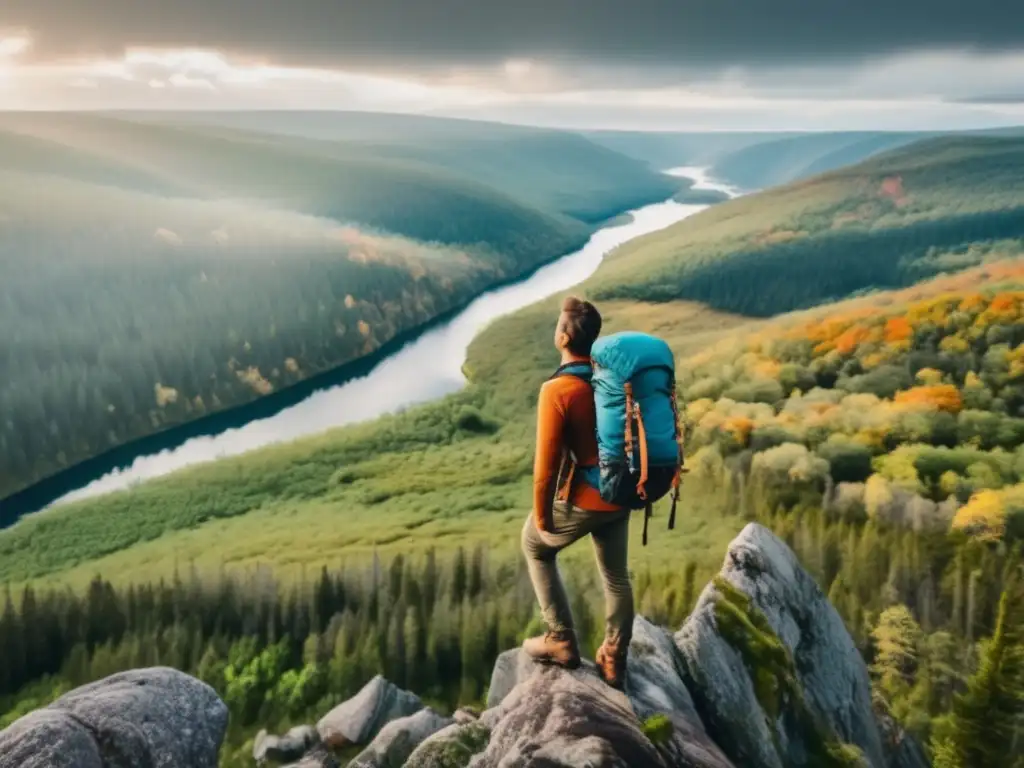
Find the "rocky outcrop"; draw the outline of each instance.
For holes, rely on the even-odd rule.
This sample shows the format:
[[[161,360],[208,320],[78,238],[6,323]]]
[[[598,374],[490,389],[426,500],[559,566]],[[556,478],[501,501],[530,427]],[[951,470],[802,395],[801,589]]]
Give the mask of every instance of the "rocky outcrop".
[[[150,668],[121,673],[71,691],[46,708],[27,715],[0,733],[0,768],[125,768],[129,766],[216,768],[218,753],[228,722],[228,710],[209,686],[176,670],[164,668]]]
[[[253,756],[259,766],[270,760],[275,763],[285,763],[300,759],[313,747],[321,741],[316,728],[308,725],[294,727],[282,736],[271,735],[262,730],[257,734],[254,744]]]
[[[428,707],[412,715],[392,721],[383,727],[372,743],[349,764],[349,768],[388,768],[405,765],[408,758],[419,745],[429,737],[452,724],[454,720],[443,716]]]
[[[710,735],[737,764],[758,768],[868,764],[882,767],[886,762],[881,736],[873,713],[867,669],[836,611],[784,543],[763,527],[751,523],[730,545],[721,574],[702,594],[694,611],[675,638],[685,664],[685,679]]]
[[[339,763],[332,752],[321,744],[315,747],[298,761],[285,767],[286,768],[339,768]]]
[[[532,675],[536,668],[535,663],[520,649],[516,648],[502,653],[497,659],[493,668],[486,703],[488,709],[497,707],[515,687]]]
[[[656,746],[668,765],[708,768],[731,768],[732,764],[726,755],[710,738],[698,714],[689,691],[683,681],[683,661],[669,633],[640,616],[634,622],[633,637],[629,651],[626,691],[636,715],[641,721],[649,722],[656,717],[665,717],[671,725],[671,735],[664,739],[655,739]]]
[[[468,765],[474,757],[484,751],[490,739],[490,729],[480,721],[465,723],[456,723],[445,728],[425,740],[413,751],[405,765],[408,768],[461,768]]]
[[[330,747],[335,749],[351,745],[364,745],[369,743],[381,730],[390,721],[414,714],[423,708],[423,704],[417,696],[401,689],[379,675],[374,678],[354,697],[334,708],[317,723],[317,730],[323,742]]]
[[[542,666],[512,690],[493,713],[484,713],[483,722],[494,722],[487,748],[473,761],[472,766],[603,766],[629,768],[659,768],[665,765],[660,754],[644,733],[627,697],[604,684],[592,668],[586,667],[573,672]]]
[[[605,686],[589,661],[574,671],[536,664],[517,648],[501,655],[494,666],[485,712],[461,709],[451,719],[425,707],[419,698],[379,676],[312,726],[295,727],[280,737],[260,732],[252,752],[259,764],[292,762],[287,768],[338,768],[337,750],[365,747],[349,765],[353,768],[605,768],[928,768],[926,754],[871,697],[867,670],[835,610],[783,542],[759,525],[749,525],[730,545],[720,575],[704,590],[692,614],[675,636],[640,617],[635,620],[624,692]],[[214,768],[227,720],[226,708],[206,685],[173,670],[151,669],[118,675],[72,692],[0,733],[0,768],[125,768],[129,766]]]

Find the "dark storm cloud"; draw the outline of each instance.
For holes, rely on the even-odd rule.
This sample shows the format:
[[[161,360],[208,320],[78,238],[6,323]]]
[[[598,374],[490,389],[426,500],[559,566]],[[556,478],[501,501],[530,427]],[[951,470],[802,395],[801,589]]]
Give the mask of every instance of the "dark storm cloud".
[[[691,67],[852,59],[919,48],[954,47],[993,49],[1024,47],[1024,2],[1017,0],[659,0],[475,0],[1,0],[0,27],[28,28],[36,39],[35,58],[117,52],[130,45],[215,47],[269,56],[282,61],[313,64],[479,64],[522,56]]]

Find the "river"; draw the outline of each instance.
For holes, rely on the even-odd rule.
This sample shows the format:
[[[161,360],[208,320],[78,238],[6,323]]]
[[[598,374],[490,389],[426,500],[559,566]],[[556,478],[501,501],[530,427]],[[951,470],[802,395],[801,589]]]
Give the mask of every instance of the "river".
[[[364,421],[458,391],[466,384],[462,371],[469,343],[489,322],[571,287],[592,275],[608,252],[632,239],[667,227],[708,207],[681,203],[670,200],[631,210],[629,222],[613,224],[595,232],[583,248],[544,266],[522,281],[484,293],[448,322],[428,330],[373,367],[367,375],[314,392],[301,401],[274,414],[216,434],[191,438],[176,447],[136,457],[130,464],[114,470],[56,500],[54,505],[119,490],[185,467],[247,452],[261,447],[319,433],[338,426]],[[667,174],[694,179],[694,190],[715,190],[735,197],[737,190],[709,178],[704,168],[682,167],[668,170]]]

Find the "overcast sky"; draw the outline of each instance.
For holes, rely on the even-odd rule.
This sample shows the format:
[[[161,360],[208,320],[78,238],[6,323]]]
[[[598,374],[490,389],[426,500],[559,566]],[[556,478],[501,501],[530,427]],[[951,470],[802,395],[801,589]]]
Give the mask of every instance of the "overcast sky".
[[[980,127],[1024,123],[1024,2],[1017,0],[457,0],[1,0],[0,5],[0,109],[172,108],[289,108],[364,109],[466,116],[553,125],[657,129],[775,129]]]

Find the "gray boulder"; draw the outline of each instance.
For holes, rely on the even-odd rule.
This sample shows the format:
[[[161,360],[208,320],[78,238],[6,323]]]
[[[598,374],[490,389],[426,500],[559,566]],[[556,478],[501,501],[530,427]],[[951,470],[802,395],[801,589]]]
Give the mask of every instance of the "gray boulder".
[[[627,697],[604,684],[590,666],[572,672],[552,667],[539,667],[507,696],[495,711],[485,713],[479,725],[494,724],[486,750],[472,759],[470,764],[476,768],[517,768],[521,766],[580,766],[593,766],[631,768],[661,768],[666,765],[658,751],[645,735]]]
[[[784,542],[760,525],[749,523],[729,547],[719,578],[705,588],[694,611],[674,638],[683,658],[686,682],[709,733],[736,764],[756,768],[796,768],[819,765],[825,752],[842,750],[848,764],[856,761],[854,746],[861,753],[860,762],[875,766],[886,765],[881,736],[873,715],[868,671],[838,614]]]
[[[386,724],[393,720],[414,714],[424,707],[418,696],[398,688],[378,674],[355,696],[331,710],[317,723],[317,730],[323,742],[330,747],[335,749],[351,745],[365,745],[372,741]]]
[[[453,715],[454,721],[459,724],[467,724],[475,722],[480,719],[480,713],[469,707],[460,707]]]
[[[428,707],[412,715],[392,721],[385,725],[370,745],[349,764],[349,768],[388,768],[404,766],[408,758],[421,743],[429,737],[452,724],[453,720],[443,716]]]
[[[307,725],[293,727],[285,734],[281,736],[270,735],[263,729],[256,735],[253,752],[253,756],[257,763],[261,765],[269,760],[277,763],[285,763],[300,759],[314,746],[319,743],[320,739],[318,732],[314,727]]]
[[[185,674],[169,668],[150,668],[121,673],[71,691],[46,708],[22,718],[0,734],[0,768],[131,768],[138,765],[156,768],[216,768],[219,750],[227,726],[228,711],[211,687]]]
[[[472,759],[486,749],[491,731],[481,722],[475,721],[467,723],[456,723],[441,730],[424,740],[409,756],[404,768],[463,768],[469,765]]]
[[[69,715],[55,710],[43,709],[24,716],[0,733],[0,768],[106,768],[98,745],[88,729]]]
[[[488,709],[498,706],[504,699],[516,686],[530,677],[537,670],[537,665],[520,647],[503,652],[497,659],[493,668],[486,703]]]

